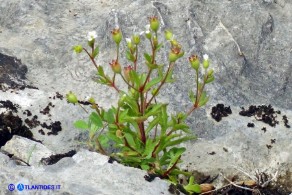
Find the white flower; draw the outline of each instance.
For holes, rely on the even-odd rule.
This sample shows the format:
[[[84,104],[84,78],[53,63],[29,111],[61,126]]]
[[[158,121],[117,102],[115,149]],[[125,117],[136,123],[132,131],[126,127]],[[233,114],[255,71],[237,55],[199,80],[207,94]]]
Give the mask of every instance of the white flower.
[[[126,42],[129,43],[131,43],[131,39],[130,38],[126,38]]]
[[[90,31],[92,32],[88,32],[87,37],[88,41],[91,41],[97,37],[97,35],[96,31]]]
[[[204,54],[203,57],[206,62],[209,58],[210,57],[206,54]]]
[[[149,24],[145,26],[145,31],[140,32],[140,35],[147,34],[151,33],[150,32],[150,24]]]

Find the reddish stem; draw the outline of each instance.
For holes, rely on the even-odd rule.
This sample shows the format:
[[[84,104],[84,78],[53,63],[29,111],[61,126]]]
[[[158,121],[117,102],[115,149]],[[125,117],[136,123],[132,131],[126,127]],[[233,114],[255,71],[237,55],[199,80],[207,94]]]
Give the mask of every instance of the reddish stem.
[[[176,161],[171,167],[171,168],[166,171],[163,175],[163,177],[165,177],[173,170],[180,159],[180,156]]]
[[[173,68],[174,64],[175,63],[170,63],[170,64],[164,78],[163,79],[160,84],[156,91],[155,91],[153,95],[147,104],[146,103],[146,108],[149,106],[151,102],[155,97],[158,93],[161,88],[165,82],[168,75],[171,69]]]

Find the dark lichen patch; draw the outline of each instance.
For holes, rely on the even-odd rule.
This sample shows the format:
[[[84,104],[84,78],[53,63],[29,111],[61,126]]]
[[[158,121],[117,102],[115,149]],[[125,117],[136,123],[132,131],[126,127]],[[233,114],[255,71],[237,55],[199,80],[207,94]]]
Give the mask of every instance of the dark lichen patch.
[[[41,124],[41,127],[45,128],[49,130],[52,130],[46,134],[49,135],[58,135],[58,132],[62,130],[61,123],[60,121],[56,121],[54,122],[53,122],[49,125],[48,126],[45,122]]]
[[[240,115],[249,117],[253,116],[257,119],[255,120],[261,121],[265,123],[271,125],[269,126],[275,127],[278,123],[279,125],[279,121],[276,120],[277,116],[277,114],[282,113],[279,111],[275,111],[273,107],[271,105],[265,106],[267,105],[254,106],[256,105],[251,105],[246,111],[244,107],[242,107],[242,111],[239,112]]]
[[[28,116],[31,116],[32,114],[30,110],[26,110],[22,113]]]
[[[10,110],[9,112],[0,114],[0,147],[4,146],[11,138],[12,140],[13,135],[18,135],[35,141],[33,138],[33,134],[24,124],[23,126],[23,122],[21,118],[17,116],[14,116],[12,112]]]
[[[62,154],[51,155],[50,157],[44,158],[41,159],[41,163],[45,165],[50,165],[55,164],[63,158],[67,157],[71,157],[76,154],[76,151],[74,150],[72,150],[66,153]]]
[[[46,114],[50,115],[49,111],[50,113],[50,107],[54,107],[54,106],[50,101],[47,106],[41,111],[39,112],[45,115],[48,115]]]
[[[119,163],[119,161],[115,158],[111,156],[110,156],[108,160],[108,163],[113,164],[111,163],[115,162]]]
[[[211,152],[207,152],[208,155],[215,155],[217,153],[213,151]]]
[[[14,104],[9,100],[5,100],[7,101],[0,101],[0,108],[6,108],[6,109],[11,111],[15,113],[19,112],[16,110],[20,107],[18,106],[20,105]]]
[[[14,57],[10,56],[0,53],[0,90],[5,91],[9,89],[16,89],[23,90],[26,88],[34,89],[38,89],[39,88],[29,85],[27,85],[25,81],[26,79],[26,74],[28,71],[28,69],[26,65],[22,64],[21,60]]]
[[[43,129],[41,129],[37,131],[39,132],[39,133],[43,135],[45,135],[45,133]]]
[[[286,115],[285,116],[284,114],[282,119],[284,123],[285,127],[290,128],[290,125],[287,123],[289,123],[288,119]]]
[[[25,120],[25,122],[30,128],[34,128],[40,125],[40,121],[36,120],[38,119],[37,115],[35,115],[31,118],[33,119],[26,118]]]
[[[144,176],[144,179],[149,182],[151,182],[157,177],[162,179],[161,175],[157,174],[153,174],[151,173],[149,174]]]
[[[222,117],[226,117],[230,114],[232,114],[232,112],[230,106],[226,107],[224,107],[224,104],[218,104],[214,107],[212,107],[211,115],[213,119],[214,119],[218,122],[222,120]]]
[[[25,85],[24,84],[22,80],[26,79],[26,74],[28,70],[26,65],[22,64],[20,60],[14,57],[10,56],[0,53],[0,82],[1,84],[5,84],[13,88],[21,86]]]

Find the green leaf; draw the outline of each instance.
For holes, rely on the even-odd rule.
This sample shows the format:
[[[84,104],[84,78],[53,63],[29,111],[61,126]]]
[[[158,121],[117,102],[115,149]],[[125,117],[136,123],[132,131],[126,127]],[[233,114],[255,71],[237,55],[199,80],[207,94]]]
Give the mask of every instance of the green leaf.
[[[148,81],[145,87],[144,91],[148,91],[151,87],[157,84],[161,81],[161,77],[159,77],[152,79],[149,83]]]
[[[120,110],[118,120],[123,123],[125,118],[128,116],[128,109],[125,109],[121,111]]]
[[[115,120],[114,115],[113,108],[109,109],[108,111],[104,113],[105,115],[104,114],[104,119],[109,123],[113,123]]]
[[[174,131],[179,130],[184,130],[186,132],[190,132],[188,130],[189,126],[185,124],[181,123],[179,124],[174,124],[173,126],[173,130],[176,130]]]
[[[144,53],[144,57],[147,62],[150,63],[152,62],[152,58],[151,57],[148,53]]]
[[[89,129],[88,124],[88,123],[82,120],[77,120],[74,124],[75,127],[81,129]]]
[[[163,45],[163,43],[162,43],[158,44],[158,46],[156,47],[156,51],[159,51],[160,49]]]
[[[166,105],[163,104],[155,104],[153,105],[147,109],[145,115],[146,117],[150,117],[150,116],[158,114],[158,112],[161,112],[161,108]]]
[[[158,125],[161,119],[161,117],[155,117],[148,125],[145,131],[147,135],[156,125]]]
[[[139,76],[137,72],[133,70],[132,72],[131,70],[129,76],[130,74],[130,80],[136,84],[136,86],[140,86],[140,80]]]
[[[170,83],[174,82],[174,79],[172,77],[173,73],[173,69],[171,70],[170,70],[165,81],[166,83]]]
[[[194,176],[192,176],[189,178],[189,182],[185,187],[184,185],[184,189],[190,193],[195,193],[193,192],[197,193],[201,193],[201,189],[200,185],[199,185],[195,183],[194,182]]]
[[[100,143],[103,147],[108,147],[109,145],[109,138],[105,135],[103,134],[99,136],[98,139]]]
[[[146,65],[149,67],[147,68],[154,70],[152,69],[157,69],[159,66],[157,64],[153,64],[148,62],[146,62]]]
[[[98,75],[104,77],[105,76],[104,71],[102,66],[98,66]]]
[[[135,166],[136,164],[136,168],[139,164],[140,166],[141,161],[142,160],[136,157],[128,156],[126,155],[128,154],[122,154],[118,153],[119,155],[125,157],[123,159],[123,163],[127,163],[125,164],[129,163],[133,163],[135,164],[131,166]]]
[[[192,103],[194,103],[196,100],[196,96],[195,96],[193,91],[191,89],[189,92],[189,97]]]
[[[109,139],[113,141],[115,145],[113,146],[118,147],[122,145],[123,147],[124,145],[123,139],[121,139],[118,137],[117,137],[115,133],[112,133],[108,132],[107,135]]]
[[[125,106],[122,107],[124,107],[128,106],[129,114],[128,116],[137,115],[139,114],[139,108],[136,101],[132,98],[128,96],[127,96],[124,101]],[[127,116],[126,114],[123,118],[125,118],[123,119],[127,118]]]
[[[202,99],[205,99],[207,95],[206,91],[203,91],[200,97],[200,101]]]
[[[135,58],[132,53],[128,50],[126,52],[126,58],[130,61],[134,62],[135,60]]]
[[[168,153],[169,153],[169,154],[171,158],[171,160],[168,166],[167,170],[169,170],[178,160],[186,149],[184,148],[171,148]]]
[[[129,133],[125,133],[125,137],[128,143],[132,148],[136,148],[136,144],[134,139],[132,135]]]
[[[159,140],[158,140],[154,142],[150,139],[147,139],[145,149],[143,155],[143,156],[147,156],[144,158],[148,159],[151,158],[152,154],[153,151],[156,145],[158,144]]]
[[[209,98],[209,96],[208,98],[205,91],[204,91],[201,96],[199,102],[199,104],[198,104],[200,107],[203,106],[208,102]]]
[[[161,112],[161,119],[160,124],[162,133],[163,135],[166,131],[168,126],[167,121],[168,123],[168,119],[167,106],[166,105],[162,107]]]
[[[196,139],[196,136],[186,136],[182,138],[181,138],[168,142],[167,142],[165,146],[168,147],[178,145],[184,142],[191,140]]]
[[[158,69],[158,76],[161,78],[163,78],[163,66],[159,66]]]
[[[95,58],[99,53],[99,47],[97,45],[96,48],[94,50],[93,54],[93,58]]]
[[[208,78],[205,82],[206,84],[209,83],[210,83],[215,80],[214,76],[212,74],[212,76]]]
[[[89,118],[93,124],[97,126],[98,127],[102,127],[103,125],[102,120],[98,114],[94,112],[92,112],[90,116],[89,117]]]
[[[199,184],[194,184],[190,185],[184,186],[184,189],[191,193],[201,193],[201,188]]]
[[[145,164],[141,164],[143,165],[140,165],[142,169],[143,170],[147,170],[145,171],[149,170],[150,166]]]

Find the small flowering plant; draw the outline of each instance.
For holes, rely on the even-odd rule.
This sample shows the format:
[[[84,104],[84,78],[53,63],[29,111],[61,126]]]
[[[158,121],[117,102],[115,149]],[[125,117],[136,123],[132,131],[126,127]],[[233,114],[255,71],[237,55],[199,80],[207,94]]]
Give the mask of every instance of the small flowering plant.
[[[97,34],[93,31],[88,33],[88,47],[84,47],[80,45],[72,47],[76,53],[85,52],[93,64],[96,69],[98,77],[97,82],[115,90],[119,96],[118,104],[106,110],[99,106],[97,102],[91,97],[88,101],[92,109],[92,111],[87,121],[79,120],[75,122],[75,127],[87,130],[89,133],[88,145],[103,154],[112,156],[120,162],[126,165],[140,168],[176,183],[179,174],[190,176],[190,174],[179,169],[178,164],[185,149],[179,145],[189,140],[195,139],[186,123],[186,118],[196,109],[207,104],[208,98],[205,89],[206,85],[214,80],[213,70],[209,69],[209,60],[206,54],[202,62],[204,72],[201,83],[199,80],[201,63],[198,56],[192,55],[189,59],[190,65],[195,71],[196,90],[190,90],[189,97],[192,102],[190,108],[187,112],[181,112],[170,116],[167,110],[167,104],[158,102],[157,97],[161,89],[167,84],[173,82],[173,71],[178,59],[184,55],[184,50],[177,40],[175,40],[171,31],[165,31],[165,38],[170,46],[167,65],[161,64],[157,62],[157,56],[163,45],[158,33],[160,24],[157,17],[149,17],[150,24],[145,32],[139,35],[135,34],[130,38],[126,38],[127,49],[125,54],[128,62],[122,62],[119,57],[120,53],[120,44],[123,38],[121,30],[118,27],[111,31],[112,38],[116,45],[116,56],[109,64],[113,73],[106,73],[101,65],[97,65],[96,60],[99,52],[99,48],[96,43]],[[140,50],[141,36],[145,36],[151,47],[151,51],[141,54]],[[199,193],[200,189],[198,185],[193,184],[193,177],[191,182],[187,185],[186,190]],[[80,102],[73,92],[67,94],[68,102],[76,104]],[[108,154],[108,143],[113,143],[113,147],[117,149],[115,153]],[[126,85],[126,89],[116,83],[116,79],[119,75]],[[141,72],[140,66],[146,66],[147,72]],[[143,55],[145,60],[138,62],[139,55]]]

